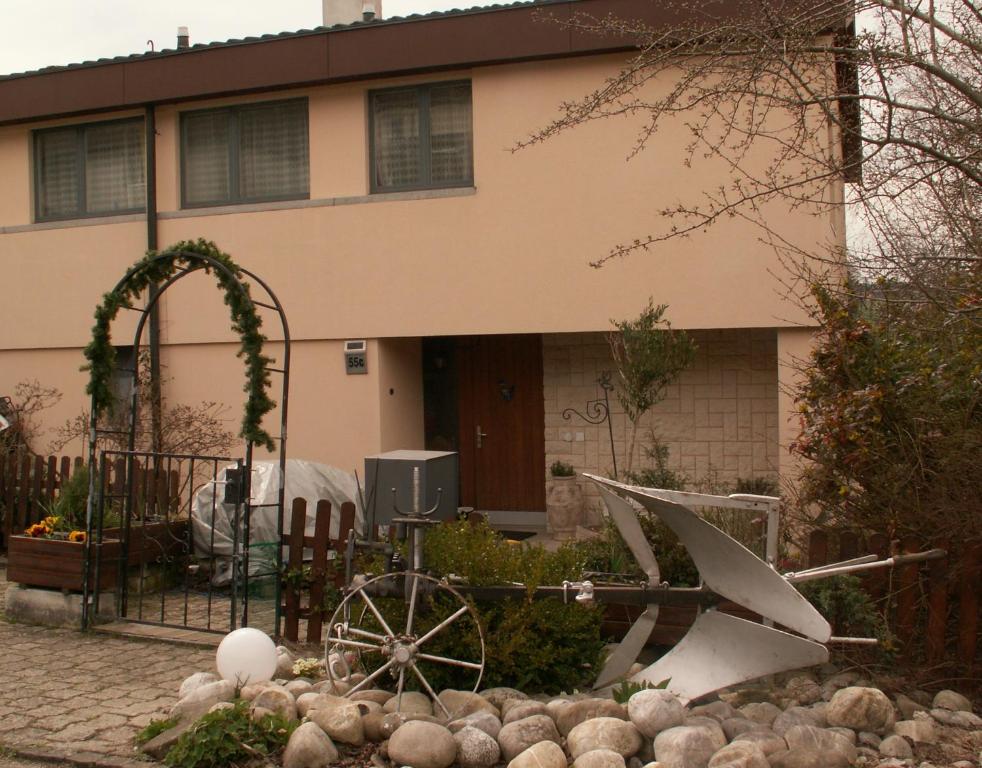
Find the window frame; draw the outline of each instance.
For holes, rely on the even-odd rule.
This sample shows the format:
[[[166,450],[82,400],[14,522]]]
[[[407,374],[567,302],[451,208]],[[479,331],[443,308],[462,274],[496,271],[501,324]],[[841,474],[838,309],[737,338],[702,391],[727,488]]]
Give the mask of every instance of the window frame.
[[[146,134],[144,117],[139,115],[130,117],[56,126],[33,130],[31,140],[34,221],[38,223],[124,216],[146,212],[147,198]],[[86,178],[87,169],[85,133],[90,129],[108,125],[126,123],[140,123],[143,127],[143,150],[141,155],[144,191],[142,206],[86,212],[87,201]],[[44,135],[72,130],[76,133],[76,175],[78,190],[76,196],[77,210],[71,214],[41,215],[41,203],[42,185],[39,143]]]
[[[180,209],[194,209],[244,205],[260,203],[310,199],[310,140],[309,97],[300,97],[258,102],[249,102],[210,108],[181,111],[179,121],[180,151]],[[305,192],[266,196],[241,196],[240,191],[239,161],[240,157],[240,130],[238,114],[251,109],[300,104],[304,106],[303,117],[307,147],[307,187]],[[230,195],[226,198],[210,201],[188,202],[187,197],[187,117],[208,114],[224,114],[229,118],[227,153]]]
[[[474,136],[472,79],[456,79],[451,80],[390,87],[368,91],[367,96],[369,153],[368,159],[369,185],[370,194],[380,194],[410,191],[466,188],[474,186]],[[418,151],[419,167],[425,170],[425,177],[432,180],[431,155],[431,126],[430,93],[435,88],[451,86],[467,84],[470,97],[471,115],[471,152],[469,174],[467,178],[458,182],[416,183],[401,185],[379,186],[376,181],[375,162],[376,150],[375,127],[375,97],[380,94],[403,92],[414,92],[418,95],[420,145]]]

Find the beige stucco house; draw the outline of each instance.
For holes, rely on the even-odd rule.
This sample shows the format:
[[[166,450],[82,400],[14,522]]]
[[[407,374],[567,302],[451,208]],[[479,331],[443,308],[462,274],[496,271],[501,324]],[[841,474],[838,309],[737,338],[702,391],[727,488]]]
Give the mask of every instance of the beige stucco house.
[[[628,54],[623,40],[586,36],[542,17],[542,9],[561,20],[577,10],[653,15],[655,4],[576,0],[380,20],[61,67],[0,78],[0,264],[5,292],[0,308],[0,396],[28,378],[61,389],[65,397],[44,416],[50,428],[87,407],[81,363],[95,304],[156,237],[160,247],[187,238],[208,238],[271,284],[287,310],[293,341],[289,455],[354,469],[370,454],[397,448],[451,448],[461,451],[461,502],[488,510],[544,510],[546,467],[559,458],[581,470],[607,472],[611,463],[607,429],[561,413],[598,397],[597,377],[612,364],[602,335],[612,320],[635,316],[650,300],[667,304],[673,325],[691,331],[700,346],[696,362],[653,413],[651,424],[670,450],[670,465],[697,479],[712,471],[729,480],[788,472],[786,449],[796,427],[784,389],[794,373],[788,363],[807,349],[811,331],[806,313],[783,298],[784,265],[739,218],[723,221],[706,233],[594,269],[588,265],[617,242],[647,233],[657,211],[726,179],[722,165],[683,166],[686,133],[663,130],[645,152],[626,162],[638,126],[629,119],[597,121],[516,153],[515,143],[553,118],[560,102],[593,90]],[[242,398],[242,375],[221,297],[208,277],[184,280],[163,298],[160,333],[170,401],[218,400],[231,406],[231,423]],[[843,240],[842,223],[834,216],[775,208],[768,213],[771,228],[803,249]],[[367,373],[346,372],[344,344],[365,340]],[[624,451],[625,417],[613,400],[614,448]],[[121,319],[113,340],[130,345],[133,318]],[[276,324],[267,325],[276,355]]]

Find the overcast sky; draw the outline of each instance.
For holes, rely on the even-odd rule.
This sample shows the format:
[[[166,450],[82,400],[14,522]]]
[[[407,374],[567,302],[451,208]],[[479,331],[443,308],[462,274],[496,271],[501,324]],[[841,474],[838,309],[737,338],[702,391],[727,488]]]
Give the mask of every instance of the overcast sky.
[[[0,44],[0,75],[52,66],[148,51],[148,40],[153,40],[156,50],[175,47],[177,26],[188,26],[192,44],[309,28],[322,25],[322,0],[130,0],[0,0],[0,19],[3,23],[3,38]],[[383,0],[383,15],[387,17],[490,4],[489,0],[462,2],[450,0]]]

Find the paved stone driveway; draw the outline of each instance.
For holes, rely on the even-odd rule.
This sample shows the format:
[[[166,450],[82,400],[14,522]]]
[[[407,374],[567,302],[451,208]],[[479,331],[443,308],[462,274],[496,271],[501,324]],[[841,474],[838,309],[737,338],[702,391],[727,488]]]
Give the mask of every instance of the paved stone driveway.
[[[154,717],[165,716],[175,701],[180,682],[193,672],[214,669],[214,651],[164,643],[8,623],[0,619],[0,745],[73,756],[83,753],[94,753],[108,757],[133,757],[133,735]],[[5,570],[0,564],[0,612],[6,587]]]

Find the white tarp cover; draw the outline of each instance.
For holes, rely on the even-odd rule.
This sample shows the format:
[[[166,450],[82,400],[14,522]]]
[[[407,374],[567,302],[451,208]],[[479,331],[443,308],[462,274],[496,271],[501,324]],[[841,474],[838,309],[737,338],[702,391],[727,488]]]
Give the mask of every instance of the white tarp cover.
[[[364,517],[358,497],[356,480],[353,474],[319,463],[298,459],[288,459],[286,463],[286,479],[282,531],[289,533],[292,499],[301,498],[307,501],[306,535],[314,536],[316,503],[324,498],[332,504],[330,538],[338,538],[341,504],[350,500],[356,505],[355,530],[362,531]],[[194,497],[191,516],[196,555],[207,557],[211,551],[217,559],[213,580],[216,586],[230,581],[230,559],[233,549],[233,524],[236,505],[222,503],[226,468],[219,471],[218,483],[208,482],[199,488]],[[257,544],[276,543],[278,534],[275,506],[255,506],[276,503],[279,487],[279,464],[271,461],[253,461],[250,536],[250,575],[268,570],[269,566],[261,557],[255,557]],[[240,520],[239,542],[241,547],[242,525]],[[305,554],[309,559],[310,553],[308,549]]]

